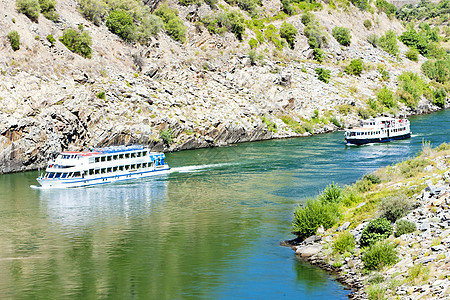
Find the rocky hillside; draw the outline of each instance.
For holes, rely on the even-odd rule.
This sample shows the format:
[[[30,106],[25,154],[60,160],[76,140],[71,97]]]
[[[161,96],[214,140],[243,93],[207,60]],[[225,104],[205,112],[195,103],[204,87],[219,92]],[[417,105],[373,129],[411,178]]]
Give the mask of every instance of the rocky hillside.
[[[34,21],[19,11],[14,0],[1,0],[3,15],[0,21],[0,173],[34,169],[45,164],[47,160],[62,150],[84,150],[90,147],[132,143],[147,144],[157,150],[172,151],[202,147],[220,146],[239,142],[307,135],[334,130],[354,124],[363,116],[367,115],[370,99],[376,99],[376,92],[384,86],[393,91],[397,90],[398,83],[397,76],[407,71],[420,73],[420,66],[426,59],[420,55],[417,62],[404,58],[408,48],[399,42],[399,53],[396,57],[369,43],[366,38],[373,33],[380,36],[390,29],[399,35],[406,29],[395,19],[390,19],[382,12],[361,11],[348,2],[333,8],[323,2],[322,9],[313,12],[327,41],[323,46],[324,58],[322,62],[313,59],[314,53],[304,33],[301,10],[291,16],[284,15],[284,20],[269,17],[280,13],[281,3],[276,0],[263,1],[260,10],[265,16],[266,28],[271,24],[278,29],[283,22],[291,23],[298,31],[292,49],[286,46],[280,49],[266,39],[252,52],[249,43],[256,31],[246,27],[241,42],[233,33],[211,34],[200,20],[210,14],[237,9],[220,0],[214,12],[206,3],[182,6],[177,2],[169,1],[169,6],[177,9],[187,31],[185,41],[180,44],[162,30],[144,43],[126,42],[111,32],[103,21],[97,26],[81,15],[78,2],[74,0],[60,0],[55,4],[59,18],[54,22],[41,15]],[[77,28],[81,24],[92,38],[92,58],[85,58],[69,50],[59,39],[66,28]],[[423,96],[414,110],[399,102],[396,109],[386,109],[386,113],[423,113],[439,109]],[[342,46],[331,35],[335,26],[350,28],[351,40],[350,46]],[[343,71],[351,60],[361,58],[365,67],[360,76],[350,75]],[[14,30],[20,35],[20,49],[14,51],[7,35]],[[330,71],[329,83],[320,81],[316,71],[319,66]],[[362,26],[365,20],[370,20],[370,28]],[[161,4],[152,1],[153,9]],[[244,13],[246,20],[251,20],[250,16]]]

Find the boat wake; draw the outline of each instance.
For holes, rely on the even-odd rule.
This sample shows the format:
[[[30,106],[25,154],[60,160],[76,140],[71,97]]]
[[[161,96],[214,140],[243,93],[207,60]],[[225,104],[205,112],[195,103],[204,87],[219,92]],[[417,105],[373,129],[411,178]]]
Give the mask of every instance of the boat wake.
[[[223,167],[233,165],[233,163],[224,163],[220,164],[214,164],[196,165],[192,166],[178,167],[172,168],[170,169],[170,173],[192,173],[201,172],[205,171],[209,169],[214,169]]]

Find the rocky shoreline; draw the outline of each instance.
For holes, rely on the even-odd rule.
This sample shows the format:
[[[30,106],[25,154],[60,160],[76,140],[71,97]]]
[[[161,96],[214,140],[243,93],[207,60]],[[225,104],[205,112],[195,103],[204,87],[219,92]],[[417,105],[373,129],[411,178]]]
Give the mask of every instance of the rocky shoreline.
[[[361,257],[364,250],[357,244],[354,252],[343,259],[334,257],[331,250],[334,237],[340,232],[348,230],[354,237],[356,242],[360,239],[363,230],[375,216],[371,216],[362,223],[347,221],[325,232],[319,227],[317,234],[308,238],[301,242],[294,240],[282,242],[282,245],[290,246],[299,258],[319,267],[336,276],[336,280],[351,289],[350,299],[369,299],[367,290],[377,288],[381,290],[382,297],[373,299],[395,298],[400,299],[450,299],[450,156],[447,150],[447,154],[432,158],[431,163],[424,168],[425,175],[420,178],[418,182],[413,180],[398,182],[390,182],[383,184],[382,189],[388,189],[399,190],[403,188],[410,189],[416,189],[418,184],[424,188],[411,197],[415,208],[410,211],[403,219],[416,224],[416,231],[396,237],[392,234],[387,240],[395,244],[398,255],[398,262],[377,272],[369,272],[365,270]],[[360,207],[367,203],[363,202]]]

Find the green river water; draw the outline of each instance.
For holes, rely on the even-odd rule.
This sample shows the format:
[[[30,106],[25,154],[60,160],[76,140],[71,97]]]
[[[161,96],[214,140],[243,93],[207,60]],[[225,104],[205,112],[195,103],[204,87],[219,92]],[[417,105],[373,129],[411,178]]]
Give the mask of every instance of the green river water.
[[[298,299],[346,299],[349,292],[326,273],[298,260],[291,249],[279,245],[280,241],[295,237],[290,234],[293,209],[306,198],[315,195],[332,181],[342,184],[352,183],[365,174],[385,165],[411,157],[421,149],[423,139],[435,145],[450,141],[450,110],[411,118],[413,135],[411,139],[389,143],[352,147],[345,146],[342,132],[311,137],[248,143],[222,148],[202,149],[167,154],[167,161],[172,168],[171,174],[131,182],[64,190],[38,190],[30,188],[39,172],[34,172],[0,175],[0,299],[273,299],[294,297]]]

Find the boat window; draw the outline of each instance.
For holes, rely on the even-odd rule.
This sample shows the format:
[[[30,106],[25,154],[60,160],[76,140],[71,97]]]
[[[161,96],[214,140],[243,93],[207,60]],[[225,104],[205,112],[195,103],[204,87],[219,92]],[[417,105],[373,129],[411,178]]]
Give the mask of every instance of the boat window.
[[[126,165],[125,168],[125,170],[129,170],[130,166],[131,165]]]
[[[105,174],[106,172],[106,168],[102,168],[101,170],[101,174]]]
[[[124,158],[124,154],[119,154],[119,159],[123,159]]]
[[[112,168],[110,167],[108,168],[107,169],[107,173],[110,173],[112,170]]]
[[[107,161],[111,161],[112,159],[112,157],[111,156],[107,156]]]
[[[126,153],[125,156],[125,158],[130,158],[130,154],[128,153]]]
[[[136,169],[136,165],[134,164],[132,164],[131,167],[131,169]]]
[[[81,175],[79,171],[75,172],[73,174],[74,177],[80,177]]]
[[[101,158],[101,162],[104,162],[106,158],[107,157],[103,156]]]
[[[141,152],[137,152],[137,157],[141,157],[142,152],[141,154]]]
[[[136,157],[136,153],[132,152],[134,153],[131,153],[131,158],[135,158]]]
[[[51,172],[47,174],[49,175],[46,177],[50,178],[53,178],[54,174],[55,173]]]
[[[66,178],[67,177],[67,173],[62,173],[61,176],[61,178]]]
[[[98,157],[97,158],[96,156],[95,161],[97,164],[100,160],[100,158]]]
[[[89,169],[89,175],[93,175],[94,173],[94,169]]]
[[[113,166],[113,172],[117,172],[118,168],[116,165],[114,168]]]
[[[141,164],[137,164],[137,169],[140,169],[141,168]]]
[[[62,173],[55,173],[55,178],[60,178],[61,174]]]
[[[124,166],[119,166],[119,170],[122,171],[124,170]]]
[[[118,159],[118,155],[114,155],[113,158],[113,160],[117,160]]]
[[[94,173],[96,174],[96,175],[100,173],[100,170],[99,169],[95,169]]]
[[[146,156],[147,155],[147,151],[143,151],[143,154],[141,155]]]
[[[143,163],[143,168],[147,168],[147,163]]]

